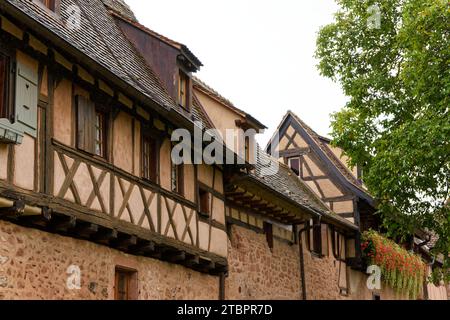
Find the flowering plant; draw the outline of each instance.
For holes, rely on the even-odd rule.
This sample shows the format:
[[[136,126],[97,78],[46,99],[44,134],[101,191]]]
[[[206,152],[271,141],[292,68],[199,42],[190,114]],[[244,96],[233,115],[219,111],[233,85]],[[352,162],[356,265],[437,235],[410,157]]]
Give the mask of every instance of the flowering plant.
[[[363,257],[369,265],[378,265],[381,269],[382,280],[400,293],[406,293],[410,298],[415,299],[420,295],[423,289],[423,284],[425,280],[426,266],[420,257],[414,254],[409,252],[391,240],[386,238],[374,231],[370,230],[362,234],[362,242],[361,246]]]

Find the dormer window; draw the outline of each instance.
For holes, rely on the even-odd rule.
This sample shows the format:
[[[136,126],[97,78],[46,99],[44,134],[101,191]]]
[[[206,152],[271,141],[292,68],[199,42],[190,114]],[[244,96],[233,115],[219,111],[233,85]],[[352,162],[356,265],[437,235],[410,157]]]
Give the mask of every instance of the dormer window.
[[[180,70],[179,75],[179,80],[178,99],[178,103],[184,108],[188,110],[189,108],[189,97],[190,79],[188,75],[184,72]]]
[[[49,9],[54,12],[58,11],[57,10],[58,2],[60,0],[37,0],[40,2],[44,5]]]

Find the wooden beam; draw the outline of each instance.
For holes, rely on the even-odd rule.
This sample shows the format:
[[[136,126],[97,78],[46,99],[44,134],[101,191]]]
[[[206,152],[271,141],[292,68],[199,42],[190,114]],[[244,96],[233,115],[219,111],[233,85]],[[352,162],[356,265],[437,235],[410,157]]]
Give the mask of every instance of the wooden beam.
[[[117,230],[113,229],[103,229],[93,236],[93,240],[99,242],[103,244],[108,244],[118,238],[118,234]]]
[[[187,256],[184,262],[184,265],[188,267],[194,267],[200,264],[200,257],[197,255],[187,255]]]
[[[250,195],[252,196],[239,196],[233,197],[233,200],[239,202],[251,200],[255,198],[256,196],[254,195]]]
[[[21,200],[15,200],[13,206],[11,207],[6,207],[0,208],[0,216],[5,217],[11,218],[12,217],[18,217],[22,215],[23,215],[25,208],[25,201]]]
[[[225,192],[226,197],[231,197],[242,196],[246,194],[247,192],[245,191],[241,191],[243,192]]]
[[[97,224],[89,223],[77,223],[77,224],[73,231],[75,234],[75,235],[80,237],[83,238],[89,239],[90,237],[98,232],[99,228]]]
[[[152,241],[144,241],[142,240],[137,242],[137,244],[130,247],[129,250],[132,253],[138,255],[146,255],[151,253],[155,251],[155,243]]]
[[[29,225],[33,225],[45,228],[46,227],[47,227],[52,219],[52,210],[47,207],[43,207],[42,209],[42,213],[41,215],[33,216],[23,216],[19,219],[22,221],[26,224]]]
[[[71,229],[75,228],[77,222],[75,217],[73,216],[58,216],[53,219],[51,223],[50,227],[53,231],[66,233],[67,232]]]
[[[130,247],[137,245],[137,237],[133,235],[121,234],[120,234],[117,239],[113,241],[113,246],[120,250],[127,251],[128,251]]]
[[[199,264],[197,268],[202,272],[208,273],[212,270],[215,269],[215,262],[208,259],[202,258],[200,258]]]
[[[183,251],[166,251],[163,255],[163,259],[173,263],[177,263],[185,260],[186,258],[186,253]]]

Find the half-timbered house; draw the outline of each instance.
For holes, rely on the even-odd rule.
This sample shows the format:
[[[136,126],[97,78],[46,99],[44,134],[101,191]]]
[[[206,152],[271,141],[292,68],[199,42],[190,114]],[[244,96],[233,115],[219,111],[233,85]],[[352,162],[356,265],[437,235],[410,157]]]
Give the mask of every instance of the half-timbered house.
[[[123,0],[2,0],[0,4],[0,299],[372,299],[372,293],[365,285],[367,275],[353,268],[358,257],[358,236],[364,223],[373,224],[373,201],[354,172],[340,160],[341,151],[330,146],[329,141],[315,134],[290,112],[280,127],[280,161],[260,149],[255,142],[255,132],[266,127],[193,75],[203,64],[186,46],[156,33],[139,23]],[[218,134],[215,139],[224,140],[223,153],[232,156],[232,163],[175,163],[171,154],[175,144],[172,133],[178,129],[204,134],[214,128]],[[384,299],[397,297],[388,287],[381,292]],[[203,152],[205,145],[191,151],[193,158]],[[235,133],[227,140],[228,130]]]

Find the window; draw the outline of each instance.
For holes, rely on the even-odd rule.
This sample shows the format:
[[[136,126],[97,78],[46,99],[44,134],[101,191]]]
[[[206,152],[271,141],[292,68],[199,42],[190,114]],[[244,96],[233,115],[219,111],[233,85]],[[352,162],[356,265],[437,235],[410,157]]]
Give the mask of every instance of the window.
[[[157,146],[156,140],[148,136],[144,136],[142,144],[142,178],[146,179],[156,183],[157,177],[157,168],[158,160],[157,162],[158,157]]]
[[[171,191],[177,193],[181,195],[183,195],[184,191],[183,186],[184,181],[183,178],[183,165],[179,165],[173,164],[171,166]]]
[[[137,299],[137,273],[138,272],[122,268],[116,268],[115,273],[115,300],[133,300]]]
[[[11,119],[13,112],[12,104],[10,101],[10,91],[11,87],[10,76],[10,61],[9,57],[0,53],[0,118],[4,118]]]
[[[94,146],[95,154],[101,157],[106,157],[106,117],[104,113],[96,109],[95,114],[95,137]]]
[[[288,164],[289,166],[294,172],[297,176],[300,176],[300,159],[297,157],[293,158],[289,158],[288,160]]]
[[[266,239],[269,247],[271,249],[273,249],[273,226],[271,223],[265,222],[264,223],[264,231],[266,235]]]
[[[53,11],[55,12],[56,10],[56,4],[57,0],[38,0],[42,3],[48,8]]]
[[[178,101],[181,106],[186,109],[190,108],[189,107],[189,78],[187,74],[182,71],[180,71],[179,76],[179,82]]]
[[[308,242],[308,246],[311,252],[317,255],[322,255],[322,225],[317,221],[311,219],[308,224],[310,228],[309,231]]]
[[[244,146],[245,150],[244,149],[245,153],[245,159],[246,161],[250,161],[250,137],[246,136],[245,138],[245,142]]]
[[[86,98],[81,96],[76,96],[77,114],[77,148],[92,154],[105,158],[107,157],[107,142],[108,120],[108,114],[96,106],[93,102]]]
[[[204,189],[200,188],[199,191],[199,211],[201,214],[209,216],[210,214],[211,209],[210,204],[210,193]]]

